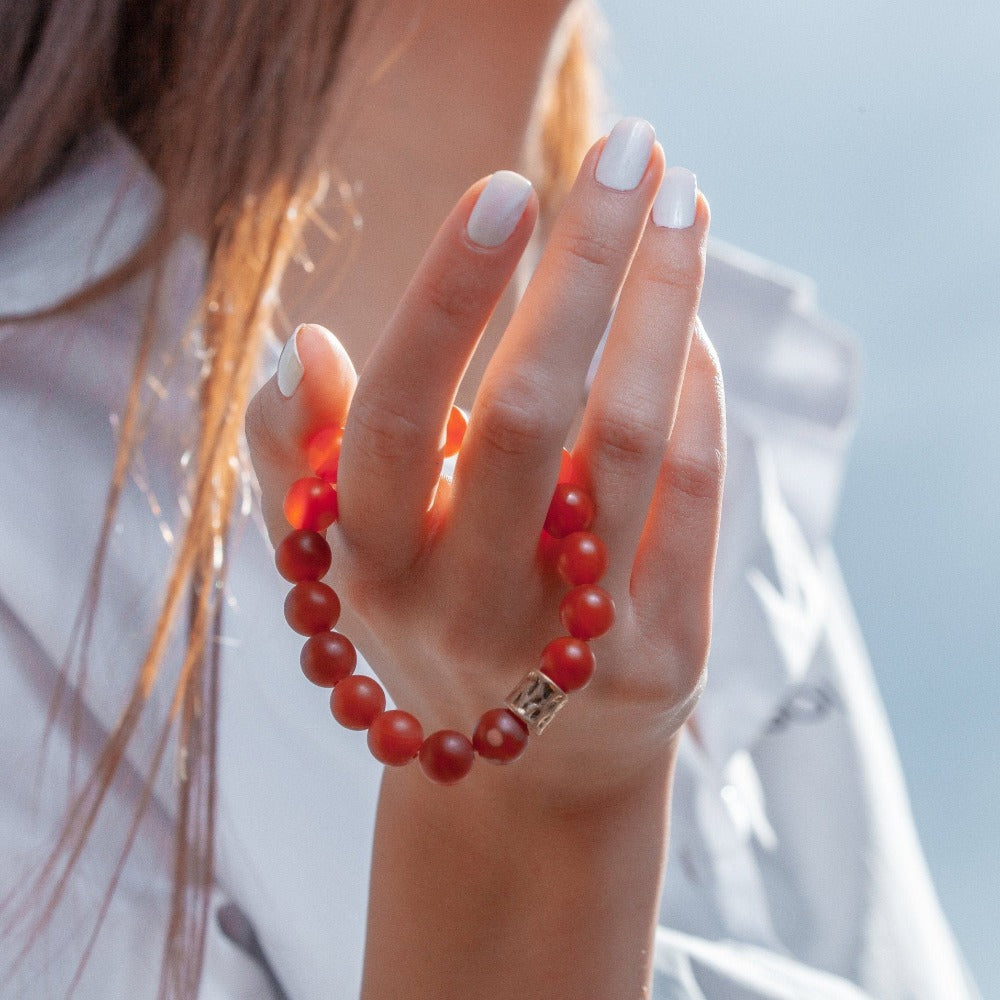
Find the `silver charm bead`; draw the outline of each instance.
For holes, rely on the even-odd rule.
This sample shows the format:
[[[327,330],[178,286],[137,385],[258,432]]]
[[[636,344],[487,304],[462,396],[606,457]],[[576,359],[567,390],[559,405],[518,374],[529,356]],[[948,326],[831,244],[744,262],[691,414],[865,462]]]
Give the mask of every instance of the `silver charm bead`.
[[[559,710],[568,700],[568,696],[553,682],[537,670],[531,670],[506,698],[506,706],[527,725],[531,733],[536,735],[541,733]]]

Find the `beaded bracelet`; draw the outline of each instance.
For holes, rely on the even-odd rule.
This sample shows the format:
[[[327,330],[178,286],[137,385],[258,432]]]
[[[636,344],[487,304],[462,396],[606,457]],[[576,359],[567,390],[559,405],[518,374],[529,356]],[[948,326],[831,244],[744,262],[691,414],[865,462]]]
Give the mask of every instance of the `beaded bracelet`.
[[[349,638],[333,630],[342,609],[336,592],[321,580],[331,567],[332,553],[324,534],[338,517],[337,470],[343,433],[339,427],[320,430],[307,445],[307,461],[314,475],[294,481],[284,500],[284,513],[293,531],[276,547],[275,560],[279,573],[293,585],[284,602],[285,619],[295,631],[307,637],[299,659],[304,674],[313,684],[332,689],[330,704],[333,717],[348,729],[365,731],[371,753],[383,764],[401,767],[417,757],[424,772],[434,783],[453,784],[469,773],[476,755],[495,764],[509,763],[522,755],[530,734],[540,734],[567,700],[568,694],[587,686],[596,665],[588,641],[605,633],[613,624],[615,609],[611,596],[597,584],[608,566],[605,544],[590,531],[595,507],[587,492],[573,482],[572,457],[564,449],[559,478],[542,530],[542,554],[570,587],[560,603],[560,619],[568,634],[554,639],[542,650],[539,667],[530,671],[507,697],[504,707],[490,709],[481,716],[471,739],[454,730],[439,730],[425,737],[420,722],[410,713],[398,709],[386,710],[386,693],[375,678],[354,674],[358,653]],[[461,410],[453,406],[446,431],[445,457],[457,454],[468,422]]]

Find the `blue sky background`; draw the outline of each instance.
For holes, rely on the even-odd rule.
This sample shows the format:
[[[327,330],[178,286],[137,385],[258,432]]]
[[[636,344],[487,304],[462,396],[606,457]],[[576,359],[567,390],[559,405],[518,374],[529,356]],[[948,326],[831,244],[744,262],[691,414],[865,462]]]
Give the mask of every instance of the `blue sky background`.
[[[715,235],[814,277],[824,312],[858,332],[867,359],[863,412],[849,467],[836,539],[907,772],[915,817],[944,907],[985,997],[1000,997],[1000,771],[997,748],[1000,686],[1000,283],[1000,13],[996,0],[842,0],[826,4],[810,0],[603,0],[610,31],[606,74],[616,110],[645,116],[656,124],[669,161],[693,168],[711,203]]]

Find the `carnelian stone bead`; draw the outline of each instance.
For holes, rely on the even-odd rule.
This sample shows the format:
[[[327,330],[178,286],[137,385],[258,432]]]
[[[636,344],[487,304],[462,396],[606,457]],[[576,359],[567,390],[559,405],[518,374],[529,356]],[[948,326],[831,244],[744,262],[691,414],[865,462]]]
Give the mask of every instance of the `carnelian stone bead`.
[[[331,711],[335,719],[346,728],[354,730],[366,730],[384,710],[386,701],[385,694],[380,684],[372,678],[365,675],[352,675],[343,679],[335,686],[331,695]]]
[[[369,726],[367,738],[368,746],[374,757],[383,763],[392,766],[402,766],[417,756],[423,742],[423,731],[420,722],[410,713],[396,709],[381,713]]]
[[[557,570],[566,583],[572,586],[595,583],[602,577],[607,568],[608,562],[607,550],[601,539],[592,533],[578,530],[562,539],[556,562]]]
[[[580,487],[571,483],[559,483],[556,488],[545,519],[544,527],[547,532],[557,538],[563,538],[574,532],[585,530],[590,527],[594,516],[594,505],[588,494]]]
[[[309,636],[332,629],[336,624],[340,614],[340,601],[335,592],[328,585],[315,581],[303,581],[295,585],[286,597],[284,607],[286,620],[293,630],[303,635]]]
[[[529,732],[525,723],[506,708],[495,708],[484,713],[480,719],[473,735],[472,743],[477,754],[485,759],[495,763],[506,763],[514,760],[520,756],[527,744]]]
[[[554,537],[544,530],[539,533],[538,557],[544,567],[551,568],[555,568],[559,556],[561,540]]]
[[[314,434],[307,444],[306,451],[308,465],[315,475],[332,484],[337,483],[337,475],[344,430],[338,427],[327,427]]]
[[[332,687],[353,673],[357,662],[357,654],[353,643],[344,635],[331,631],[324,631],[311,636],[303,646],[300,655],[300,665],[308,680],[319,687]]]
[[[595,668],[595,657],[589,646],[581,639],[567,636],[555,639],[548,643],[542,652],[539,670],[559,687],[563,692],[568,693],[581,689],[589,683]]]
[[[603,588],[589,584],[575,587],[566,594],[560,603],[560,617],[564,626],[571,636],[581,639],[590,639],[605,634],[614,622],[615,608],[613,600]]]
[[[560,468],[557,483],[576,483],[579,479],[576,471],[572,454],[567,449],[563,448],[561,452],[560,461]]]
[[[445,431],[444,456],[447,458],[456,455],[460,449],[468,426],[468,420],[464,412],[459,407],[452,405]]]
[[[289,489],[284,500],[284,511],[287,521],[293,528],[319,532],[325,531],[338,517],[338,501],[336,489],[329,483],[317,477],[305,477],[294,482]]]
[[[331,565],[332,557],[329,545],[322,535],[314,531],[294,530],[275,549],[275,563],[280,574],[287,580],[294,583],[309,580],[319,580],[326,574]]]
[[[455,783],[467,775],[473,764],[475,752],[472,743],[462,734],[452,730],[440,730],[433,733],[424,740],[419,752],[420,764],[426,776],[436,783],[447,785]]]

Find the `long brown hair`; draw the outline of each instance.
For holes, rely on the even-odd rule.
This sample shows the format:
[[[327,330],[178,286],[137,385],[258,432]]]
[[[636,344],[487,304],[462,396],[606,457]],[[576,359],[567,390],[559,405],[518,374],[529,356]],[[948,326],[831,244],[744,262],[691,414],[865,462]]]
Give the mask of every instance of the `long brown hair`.
[[[204,355],[187,497],[190,516],[174,547],[172,568],[145,659],[138,665],[134,688],[89,777],[68,811],[58,842],[42,867],[5,905],[5,930],[26,925],[26,951],[58,905],[143,715],[176,623],[185,625],[185,651],[168,718],[120,860],[123,865],[172,733],[183,765],[178,776],[173,888],[160,985],[161,998],[194,998],[200,979],[213,868],[217,663],[226,545],[238,485],[242,418],[273,312],[274,290],[296,245],[308,201],[320,185],[316,152],[348,34],[357,23],[352,0],[0,0],[0,215],[17,206],[56,175],[75,141],[102,122],[111,122],[135,143],[164,190],[160,215],[143,248],[125,267],[56,308],[66,311],[108,292],[142,269],[157,273],[167,250],[182,232],[195,232],[207,250],[206,284],[194,323],[201,327]],[[584,44],[586,16],[571,17],[539,111],[537,181],[548,208],[560,199],[594,131],[591,74]],[[78,628],[81,662],[100,597],[101,572],[116,510],[142,435],[145,385],[157,314],[155,279],[123,413],[102,531]],[[100,926],[102,910],[72,980],[77,982]],[[120,868],[109,879],[107,904]]]

